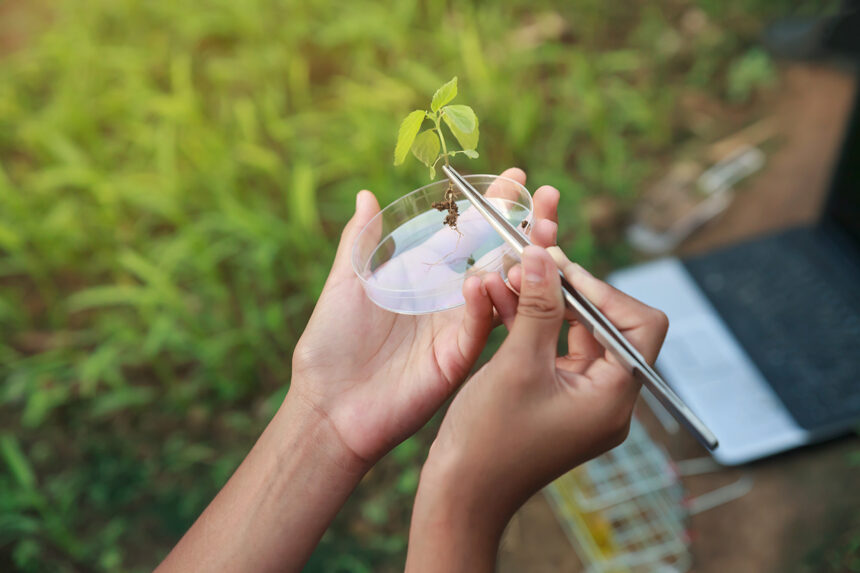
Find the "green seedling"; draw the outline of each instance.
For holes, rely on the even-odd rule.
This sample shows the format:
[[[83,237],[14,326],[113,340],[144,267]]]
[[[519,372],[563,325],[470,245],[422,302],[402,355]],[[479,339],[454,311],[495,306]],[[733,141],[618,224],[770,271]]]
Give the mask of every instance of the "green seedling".
[[[429,110],[413,110],[401,123],[394,155],[394,165],[400,165],[405,161],[410,151],[415,157],[429,168],[431,180],[435,178],[437,166],[440,160],[450,166],[449,159],[461,154],[469,158],[478,158],[476,148],[479,137],[478,118],[471,107],[464,105],[448,105],[457,95],[457,76],[434,92]],[[457,230],[458,209],[454,196],[454,186],[450,182],[443,200],[431,204],[436,210],[448,212],[444,222],[453,229]],[[462,149],[454,149],[449,146],[442,128],[443,122]],[[420,130],[427,121],[432,122],[432,126],[423,131]]]

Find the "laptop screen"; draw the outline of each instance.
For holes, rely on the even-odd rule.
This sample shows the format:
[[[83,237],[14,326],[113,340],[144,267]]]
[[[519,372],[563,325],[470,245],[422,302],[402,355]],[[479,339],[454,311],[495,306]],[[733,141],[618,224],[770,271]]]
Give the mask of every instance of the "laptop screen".
[[[860,89],[856,89],[854,107],[846,130],[839,160],[831,184],[831,193],[827,203],[823,222],[826,227],[838,227],[853,243],[860,250]]]

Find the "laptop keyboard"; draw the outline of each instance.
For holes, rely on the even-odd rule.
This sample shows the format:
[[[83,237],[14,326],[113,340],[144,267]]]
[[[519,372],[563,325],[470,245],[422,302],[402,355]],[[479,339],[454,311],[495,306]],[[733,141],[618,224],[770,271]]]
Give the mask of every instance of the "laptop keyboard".
[[[830,244],[820,231],[812,229],[796,229],[684,261],[685,266],[799,425],[808,430],[844,425],[860,419],[860,270]]]

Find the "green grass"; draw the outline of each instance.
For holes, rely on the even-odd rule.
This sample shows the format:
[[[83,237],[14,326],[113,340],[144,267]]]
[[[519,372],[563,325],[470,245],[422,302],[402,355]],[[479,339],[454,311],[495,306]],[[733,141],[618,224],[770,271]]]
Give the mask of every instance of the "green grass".
[[[563,245],[580,262],[600,267],[625,258],[624,249],[593,239],[582,208],[591,197],[608,194],[624,210],[672,149],[688,137],[676,114],[678,95],[687,89],[706,90],[718,99],[746,102],[773,76],[765,55],[749,50],[767,10],[754,1],[703,2],[708,27],[695,34],[683,30],[694,1],[616,3],[513,0],[504,2],[207,0],[199,2],[108,0],[46,3],[37,11],[25,2],[4,0],[0,9],[37,14],[14,32],[22,44],[0,58],[0,569],[71,571],[147,571],[165,554],[235,468],[284,395],[290,376],[290,354],[325,279],[340,229],[351,213],[357,190],[371,188],[384,204],[425,182],[426,170],[416,164],[397,170],[390,165],[399,120],[449,77],[460,76],[460,91],[481,117],[481,158],[467,165],[473,172],[497,172],[514,164],[529,170],[531,187],[548,182],[562,189]],[[311,570],[389,570],[402,565],[409,511],[429,431],[402,446],[369,475],[314,555]]]

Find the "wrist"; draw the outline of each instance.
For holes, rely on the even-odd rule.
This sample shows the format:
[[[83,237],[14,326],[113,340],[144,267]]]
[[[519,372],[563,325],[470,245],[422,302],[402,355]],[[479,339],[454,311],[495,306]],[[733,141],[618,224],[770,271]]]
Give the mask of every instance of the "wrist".
[[[517,506],[500,494],[501,487],[488,487],[489,476],[476,471],[476,467],[463,461],[458,451],[442,451],[435,444],[422,470],[411,522],[407,571],[493,571],[501,535]]]
[[[298,451],[308,457],[314,458],[316,463],[325,465],[332,474],[352,479],[357,483],[373,464],[364,459],[347,446],[336,428],[326,413],[297,391],[292,386],[270,425],[273,430],[271,434],[276,437],[281,456],[295,458]]]
[[[422,469],[417,495],[434,507],[461,521],[484,531],[492,531],[501,535],[504,528],[519,506],[514,496],[507,486],[504,477],[496,474],[496,466],[483,460],[481,454],[476,455],[459,448],[440,448],[435,442]]]

